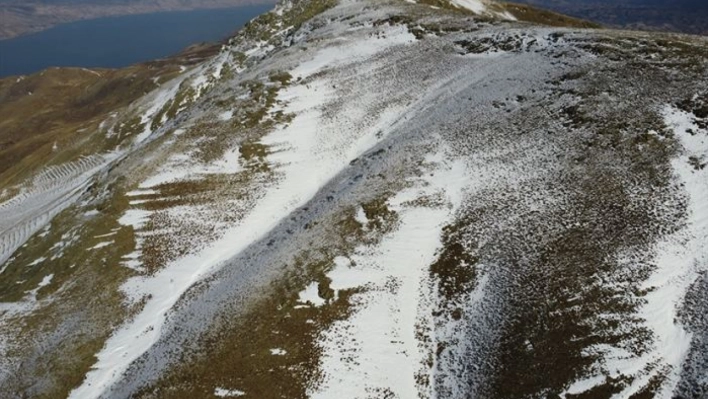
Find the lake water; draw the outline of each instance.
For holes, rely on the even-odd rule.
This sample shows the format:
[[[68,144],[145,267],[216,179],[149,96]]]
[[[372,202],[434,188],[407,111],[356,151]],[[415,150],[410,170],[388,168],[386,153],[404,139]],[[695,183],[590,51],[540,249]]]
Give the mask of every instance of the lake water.
[[[203,42],[217,42],[229,36],[251,19],[271,9],[273,5],[256,5],[225,9],[168,12],[100,18],[63,24],[38,33],[0,41],[0,77],[32,73],[53,66],[94,67],[118,68],[175,54],[192,44]]]

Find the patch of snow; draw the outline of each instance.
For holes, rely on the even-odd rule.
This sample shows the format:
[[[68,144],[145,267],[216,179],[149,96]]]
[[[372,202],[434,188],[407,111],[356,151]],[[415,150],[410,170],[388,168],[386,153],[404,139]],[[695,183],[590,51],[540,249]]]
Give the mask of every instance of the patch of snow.
[[[692,336],[679,321],[678,312],[688,288],[700,274],[708,269],[708,200],[708,169],[697,170],[689,162],[689,157],[708,157],[708,132],[701,130],[694,122],[692,115],[668,105],[663,111],[664,120],[667,126],[673,130],[683,147],[683,153],[671,162],[678,182],[687,196],[687,218],[685,227],[668,237],[657,245],[655,261],[656,269],[642,288],[648,290],[640,315],[653,333],[653,346],[638,359],[615,348],[609,351],[613,355],[608,361],[607,369],[626,375],[636,375],[631,384],[621,392],[614,395],[613,399],[627,399],[646,386],[655,375],[662,371],[662,366],[669,366],[664,382],[656,398],[672,398],[672,392],[680,378],[681,366],[690,348]],[[644,372],[646,367],[653,364],[658,364],[651,372]],[[699,134],[689,134],[690,129]]]
[[[518,19],[507,11],[501,12],[495,11],[488,9],[486,2],[481,0],[451,0],[452,3],[458,6],[472,11],[476,14],[481,15],[492,15],[502,19],[514,21]]]
[[[197,174],[234,174],[240,172],[242,168],[239,162],[240,152],[238,148],[234,148],[225,152],[225,153],[220,159],[196,169],[193,173]]]
[[[107,241],[105,242],[101,242],[90,248],[88,249],[91,250],[100,249],[108,246],[114,243],[114,241]]]
[[[274,349],[270,349],[270,351],[271,355],[278,356],[283,356],[287,354],[287,351],[283,350],[285,349],[277,348],[272,348]]]
[[[134,190],[126,193],[126,196],[131,197],[131,196],[135,196],[152,195],[159,194],[159,191],[151,189],[140,189],[138,190]]]
[[[505,12],[497,12],[494,14],[501,18],[510,21],[516,21],[518,20],[514,15],[507,11],[503,11]]]
[[[127,255],[124,255],[121,259],[122,265],[129,268],[141,273],[145,270],[142,263],[140,260],[141,253],[139,249]]]
[[[597,375],[586,378],[573,382],[567,390],[560,395],[563,399],[568,395],[577,395],[588,391],[595,387],[600,385],[606,382],[606,377],[602,375]]]
[[[316,307],[323,306],[326,302],[326,300],[320,297],[318,293],[318,282],[313,282],[306,287],[303,291],[299,293],[299,297],[298,302],[305,304],[311,304]]]
[[[368,58],[393,46],[415,42],[416,38],[404,25],[398,25],[384,30],[383,34],[379,36],[369,38],[368,40],[351,40],[343,39],[334,46],[328,47],[321,50],[311,60],[304,62],[291,72],[292,78],[305,78],[326,68],[331,68],[362,59]]]
[[[365,286],[370,283],[372,275],[376,272],[369,269],[368,274],[365,268],[359,267],[353,267],[351,259],[341,256],[334,258],[335,268],[326,275],[331,279],[330,288],[334,290],[337,296],[339,296],[339,291],[356,287]]]
[[[54,275],[55,274],[49,274],[42,279],[35,289],[25,292],[27,293],[29,297],[29,301],[32,302],[36,301],[36,296],[39,290],[44,287],[49,285],[53,279]]]
[[[238,390],[234,389],[228,389],[217,387],[214,391],[214,395],[218,397],[233,397],[244,396],[246,393],[243,391]]]
[[[51,226],[48,224],[42,231],[38,236],[38,237],[43,238],[49,235]]]
[[[357,208],[357,211],[355,215],[355,220],[363,226],[366,226],[368,223],[368,219],[364,210],[361,206]]]
[[[233,117],[233,111],[231,110],[227,111],[225,111],[220,114],[219,115],[219,120],[223,121],[227,121],[232,119]]]
[[[469,10],[481,15],[487,11],[487,7],[482,1],[478,0],[451,0],[452,3],[458,6]]]
[[[437,250],[441,247],[442,228],[450,221],[463,196],[462,190],[466,177],[464,163],[455,162],[441,166],[435,177],[401,192],[389,201],[389,207],[400,215],[400,223],[396,231],[387,235],[378,245],[358,247],[350,259],[342,257],[336,258],[336,266],[327,276],[332,280],[330,287],[336,290],[364,287],[364,291],[353,295],[351,300],[355,305],[353,315],[348,319],[336,322],[323,332],[318,341],[323,352],[319,368],[324,375],[321,384],[308,392],[310,398],[365,397],[374,389],[387,388],[395,397],[412,398],[419,396],[415,377],[429,368],[424,364],[427,355],[416,336],[416,328],[429,284],[427,268],[434,262]],[[447,206],[431,207],[409,205],[421,195],[443,194]]]
[[[211,174],[234,174],[240,172],[242,168],[239,161],[240,155],[238,147],[229,150],[219,159],[207,164],[198,163],[190,154],[176,154],[170,157],[166,164],[162,166],[158,172],[142,182],[139,186],[143,192],[151,191],[146,189],[164,184],[193,179],[199,179]]]
[[[224,63],[217,63],[212,74],[212,77],[215,79],[219,79],[222,75],[222,74]]]
[[[139,209],[129,209],[118,219],[118,223],[125,226],[132,226],[135,230],[139,229],[144,226],[153,212]]]
[[[50,284],[53,279],[54,275],[55,274],[50,274],[46,276],[42,279],[42,281],[38,284],[38,288],[41,288]]]
[[[183,82],[191,78],[191,84],[196,90],[196,97],[201,96],[201,91],[208,82],[203,72],[209,65],[209,64],[190,71],[162,85],[147,96],[145,102],[139,106],[145,110],[140,113],[141,122],[144,126],[143,131],[137,134],[133,142],[134,146],[142,143],[155,132],[153,132],[151,126],[154,119],[169,101],[172,101],[178,93]],[[165,122],[166,115],[162,114],[160,122]],[[187,101],[187,97],[183,101]]]
[[[35,266],[43,262],[48,258],[45,257],[41,257],[28,264],[28,266]]]

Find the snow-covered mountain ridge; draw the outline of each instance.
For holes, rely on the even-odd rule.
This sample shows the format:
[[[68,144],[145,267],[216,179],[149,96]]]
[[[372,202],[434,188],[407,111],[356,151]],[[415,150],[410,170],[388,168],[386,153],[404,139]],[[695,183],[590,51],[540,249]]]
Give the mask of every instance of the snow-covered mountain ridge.
[[[521,6],[479,1],[409,1],[304,0],[282,2],[275,10],[251,22],[215,54],[152,76],[156,89],[125,94],[126,100],[31,154],[30,161],[0,171],[0,391],[9,397],[140,398],[254,397],[363,398],[704,397],[708,392],[708,245],[708,42],[698,37],[586,29],[586,23]],[[4,84],[14,93],[34,78]]]

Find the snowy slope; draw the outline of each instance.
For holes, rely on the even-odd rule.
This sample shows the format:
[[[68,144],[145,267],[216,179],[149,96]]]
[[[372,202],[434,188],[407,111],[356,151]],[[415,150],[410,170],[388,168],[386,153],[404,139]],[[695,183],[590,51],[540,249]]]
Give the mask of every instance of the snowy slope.
[[[612,397],[700,398],[708,391],[705,275],[708,264],[706,217],[708,142],[706,42],[690,37],[538,26],[492,2],[466,1],[441,2],[287,1],[231,39],[216,56],[190,69],[105,120],[96,135],[119,141],[111,152],[48,169],[0,206],[2,301],[0,309],[0,388],[14,397],[124,398],[189,397],[435,398]],[[23,278],[31,280],[33,288],[17,293],[10,288]]]

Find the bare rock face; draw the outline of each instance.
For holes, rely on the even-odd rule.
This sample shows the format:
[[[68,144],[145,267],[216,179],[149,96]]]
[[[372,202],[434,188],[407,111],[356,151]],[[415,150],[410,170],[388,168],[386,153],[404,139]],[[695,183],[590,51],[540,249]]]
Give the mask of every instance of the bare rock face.
[[[75,114],[78,102],[36,103],[26,93],[39,91],[48,99],[77,91],[36,77],[0,82],[0,114],[15,134],[9,145],[25,152],[0,170],[0,390],[10,397],[137,398],[251,397],[256,398],[702,398],[708,393],[708,290],[708,42],[697,37],[591,29],[588,23],[528,7],[481,1],[407,1],[289,0],[249,24],[216,53],[205,52],[104,77],[74,76],[93,113]],[[29,106],[53,111],[59,123],[42,122],[35,133],[19,134]]]

